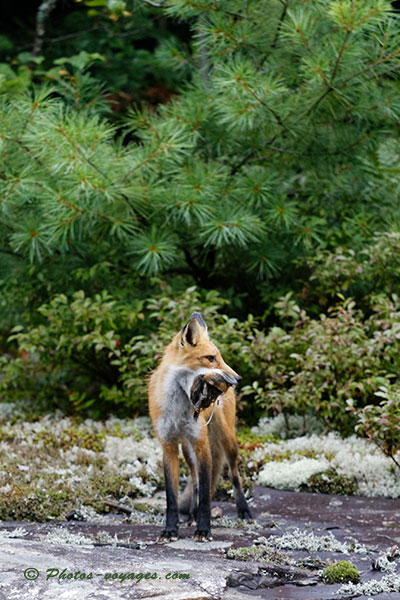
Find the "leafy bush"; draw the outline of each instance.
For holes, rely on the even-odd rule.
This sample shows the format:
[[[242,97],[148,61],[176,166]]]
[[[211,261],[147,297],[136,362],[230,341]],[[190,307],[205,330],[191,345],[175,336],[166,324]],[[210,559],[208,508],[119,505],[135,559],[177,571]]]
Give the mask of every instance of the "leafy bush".
[[[228,362],[243,372],[237,352],[253,323],[251,316],[243,324],[217,311],[227,303],[218,293],[211,292],[200,294],[193,286],[175,298],[171,289],[164,289],[160,295],[149,300],[126,303],[117,301],[105,292],[88,298],[81,290],[69,298],[62,294],[56,295],[51,302],[40,307],[42,324],[26,328],[16,326],[10,340],[17,345],[17,356],[13,358],[1,357],[2,376],[0,380],[0,389],[7,398],[31,400],[44,408],[60,407],[67,411],[84,410],[97,417],[109,412],[147,412],[146,379],[150,369],[154,368],[165,347],[182,327],[195,308],[202,311],[213,337],[218,343]]]
[[[390,296],[395,293],[400,294],[399,276],[400,272],[400,231],[385,231],[374,234],[373,238],[363,245],[356,251],[349,247],[337,247],[334,251],[320,250],[313,256],[307,257],[306,261],[310,271],[309,281],[305,282],[301,298],[302,302],[315,311],[346,296],[354,297],[368,312],[369,308],[369,299],[371,295],[384,294]]]
[[[82,411],[97,418],[113,411],[122,415],[147,412],[146,382],[148,373],[155,366],[165,347],[195,309],[202,311],[213,339],[219,346],[227,362],[243,376],[243,387],[239,392],[239,405],[248,419],[254,420],[264,411],[269,415],[281,413],[287,418],[292,414],[307,414],[312,409],[327,426],[348,434],[356,430],[370,438],[399,466],[395,455],[399,448],[399,426],[398,390],[400,323],[400,300],[383,296],[371,298],[370,305],[371,316],[366,317],[350,298],[342,301],[317,318],[309,317],[288,295],[276,303],[283,327],[274,327],[266,334],[251,315],[244,321],[229,317],[223,311],[227,303],[217,292],[202,292],[193,287],[178,295],[161,283],[161,289],[153,298],[128,304],[113,298],[105,292],[90,298],[81,291],[69,298],[61,294],[40,308],[41,324],[25,328],[16,327],[11,339],[16,348],[16,357],[1,356],[0,392],[8,399],[24,399],[45,410],[59,406],[68,412]],[[345,484],[331,477],[309,483],[313,486],[332,489]],[[378,404],[377,397],[384,399]]]
[[[348,400],[349,407],[356,416],[358,420],[356,431],[372,440],[382,451],[386,455],[391,458],[396,466],[400,469],[400,463],[395,454],[400,450],[400,391],[398,383],[389,387],[381,386],[375,395],[384,399],[377,405],[368,405],[359,411],[355,408],[352,400]]]
[[[277,310],[287,328],[273,326],[268,333],[257,330],[253,331],[246,358],[262,376],[244,389],[244,393],[253,395],[264,408],[275,413],[305,413],[309,409],[315,410],[321,419],[331,426],[336,427],[344,433],[351,433],[355,424],[354,417],[346,403],[351,397],[356,411],[376,402],[375,395],[381,386],[389,386],[397,381],[400,370],[399,347],[400,333],[400,300],[395,294],[392,298],[383,295],[370,298],[368,317],[358,308],[352,299],[344,299],[316,318],[311,318],[288,295],[277,302]]]

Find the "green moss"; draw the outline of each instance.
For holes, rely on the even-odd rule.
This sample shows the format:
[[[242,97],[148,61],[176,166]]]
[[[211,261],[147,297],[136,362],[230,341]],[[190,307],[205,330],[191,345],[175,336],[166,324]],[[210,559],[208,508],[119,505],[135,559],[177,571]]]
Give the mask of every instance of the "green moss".
[[[7,431],[3,428],[0,428],[0,442],[13,442],[15,438],[15,434],[13,432]]]
[[[132,427],[131,431],[128,433],[122,430],[120,422],[116,421],[118,422],[114,422],[112,427],[107,429],[106,433],[111,436],[116,437],[123,439],[128,437],[135,441],[140,441],[144,438],[143,434],[134,427]]]
[[[328,566],[323,570],[322,574],[322,578],[325,583],[333,584],[338,583],[358,583],[360,580],[360,573],[357,568],[354,564],[348,561],[339,561]]]
[[[62,490],[50,491],[39,490],[35,492],[28,485],[24,486],[15,487],[9,492],[0,497],[0,520],[18,520],[44,522],[53,519],[64,519],[66,514],[77,507],[72,491],[66,489]]]
[[[157,506],[155,506],[145,502],[135,502],[133,505],[134,510],[138,511],[139,512],[157,514],[164,513],[164,510],[163,510]]]
[[[94,498],[104,500],[108,498],[118,499],[124,496],[134,497],[137,495],[135,489],[129,481],[128,477],[120,475],[110,470],[105,471],[99,471],[97,472],[89,478],[89,484]]]
[[[68,481],[62,480],[58,473],[36,470],[33,465],[29,472],[20,471],[15,461],[10,461],[8,471],[12,487],[4,494],[0,494],[0,520],[22,520],[43,522],[54,519],[65,519],[65,515],[76,509],[81,505],[90,506],[99,513],[109,512],[109,508],[105,503],[106,498],[118,501],[123,496],[137,497],[137,491],[127,476],[123,476],[108,468],[104,468],[104,458],[91,457],[90,465],[95,468],[93,474],[80,482],[72,478]],[[39,488],[38,481],[40,477],[41,482]],[[27,475],[29,480],[23,480]],[[87,463],[82,467],[87,468]]]
[[[55,436],[51,431],[43,430],[38,432],[33,439],[34,443],[42,442],[46,447],[61,448],[65,450],[76,446],[97,452],[104,451],[105,437],[106,437],[104,432],[93,432],[72,427],[64,429],[60,435]]]
[[[105,504],[104,500],[111,498],[118,501],[124,495],[136,496],[136,491],[129,482],[127,478],[109,471],[99,471],[87,480],[85,485],[77,485],[72,488],[67,483],[58,481],[55,474],[42,474],[43,483],[41,488],[37,488],[36,480],[32,483],[24,483],[12,486],[12,489],[5,494],[0,495],[0,520],[22,520],[43,522],[54,519],[65,519],[65,515],[74,510],[80,505],[90,506],[99,513],[109,512],[109,508]]]
[[[262,558],[263,552],[261,548],[253,547],[238,547],[240,548],[229,549],[226,554],[227,558],[242,560],[259,560]]]
[[[355,495],[358,490],[357,482],[354,476],[350,477],[342,474],[338,474],[335,469],[331,468],[324,472],[315,474],[309,477],[306,483],[305,483],[300,487],[301,491],[320,493],[344,495]]]
[[[225,556],[226,558],[246,561],[269,562],[277,564],[293,564],[294,562],[291,556],[274,548],[271,548],[265,545],[261,545],[257,546],[252,546],[235,548],[231,548],[226,551]]]
[[[240,427],[237,431],[237,440],[240,446],[245,446],[249,444],[262,444],[266,442],[276,441],[276,438],[274,436],[268,435],[261,436],[252,432],[250,427]]]

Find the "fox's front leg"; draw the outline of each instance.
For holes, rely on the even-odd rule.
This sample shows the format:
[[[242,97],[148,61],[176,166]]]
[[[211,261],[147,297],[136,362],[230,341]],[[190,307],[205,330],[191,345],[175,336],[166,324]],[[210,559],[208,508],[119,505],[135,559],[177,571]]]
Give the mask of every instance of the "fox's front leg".
[[[173,541],[178,538],[179,519],[178,504],[179,470],[179,460],[178,443],[174,442],[162,444],[163,448],[163,463],[166,492],[167,509],[166,516],[166,524],[165,528],[159,537],[157,542],[164,542]]]
[[[197,458],[193,447],[190,441],[184,439],[182,442],[182,451],[190,470],[190,477],[187,483],[187,492],[185,488],[184,497],[186,494],[186,499],[183,499],[184,507],[188,507],[188,513],[187,524],[190,525],[196,520],[197,516],[198,494]],[[182,511],[181,504],[180,506]]]
[[[197,442],[195,449],[197,459],[198,471],[198,486],[199,484],[198,497],[197,527],[193,537],[197,541],[208,541],[212,539],[211,532],[211,474],[212,466],[211,455],[208,436]]]

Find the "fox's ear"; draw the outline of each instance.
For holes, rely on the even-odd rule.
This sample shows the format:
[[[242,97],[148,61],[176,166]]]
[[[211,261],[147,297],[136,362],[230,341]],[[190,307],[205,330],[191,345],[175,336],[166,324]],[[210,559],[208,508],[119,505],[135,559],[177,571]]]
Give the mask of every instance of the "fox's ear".
[[[188,322],[182,330],[180,343],[183,347],[187,343],[195,347],[198,342],[201,334],[207,333],[207,327],[205,322],[201,314],[195,311],[191,316]]]

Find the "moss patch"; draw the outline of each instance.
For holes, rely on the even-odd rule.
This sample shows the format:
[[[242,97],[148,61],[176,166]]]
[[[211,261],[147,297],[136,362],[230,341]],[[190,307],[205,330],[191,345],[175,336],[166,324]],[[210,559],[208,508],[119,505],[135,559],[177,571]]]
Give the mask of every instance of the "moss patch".
[[[105,432],[95,432],[88,430],[69,427],[71,428],[65,428],[60,435],[55,435],[53,432],[46,430],[39,431],[34,437],[32,442],[36,443],[43,442],[44,446],[57,448],[68,449],[75,446],[96,452],[100,452],[104,450],[104,445],[106,436]]]
[[[80,421],[57,415],[49,415],[31,422],[25,418],[11,424],[6,418],[0,421],[0,462],[5,466],[0,473],[0,520],[22,520],[42,522],[55,519],[64,519],[67,514],[84,506],[93,508],[97,513],[109,512],[106,500],[119,502],[121,498],[131,499],[152,494],[161,481],[158,471],[159,463],[158,454],[159,450],[155,440],[146,434],[147,422],[126,419],[122,420],[111,418],[104,423],[90,420]],[[136,429],[141,426],[143,433]]]
[[[269,562],[282,565],[293,565],[295,562],[291,556],[276,549],[263,545],[253,546],[234,548],[228,549],[225,554],[226,558],[246,561]]]
[[[348,561],[339,561],[326,567],[323,571],[321,576],[324,582],[329,584],[346,583],[358,583],[360,580],[360,573],[357,568],[354,564]]]
[[[317,473],[310,476],[305,484],[300,487],[301,491],[329,494],[348,495],[353,495],[357,493],[358,488],[356,479],[342,474],[338,474],[335,469],[331,468],[321,473]]]

